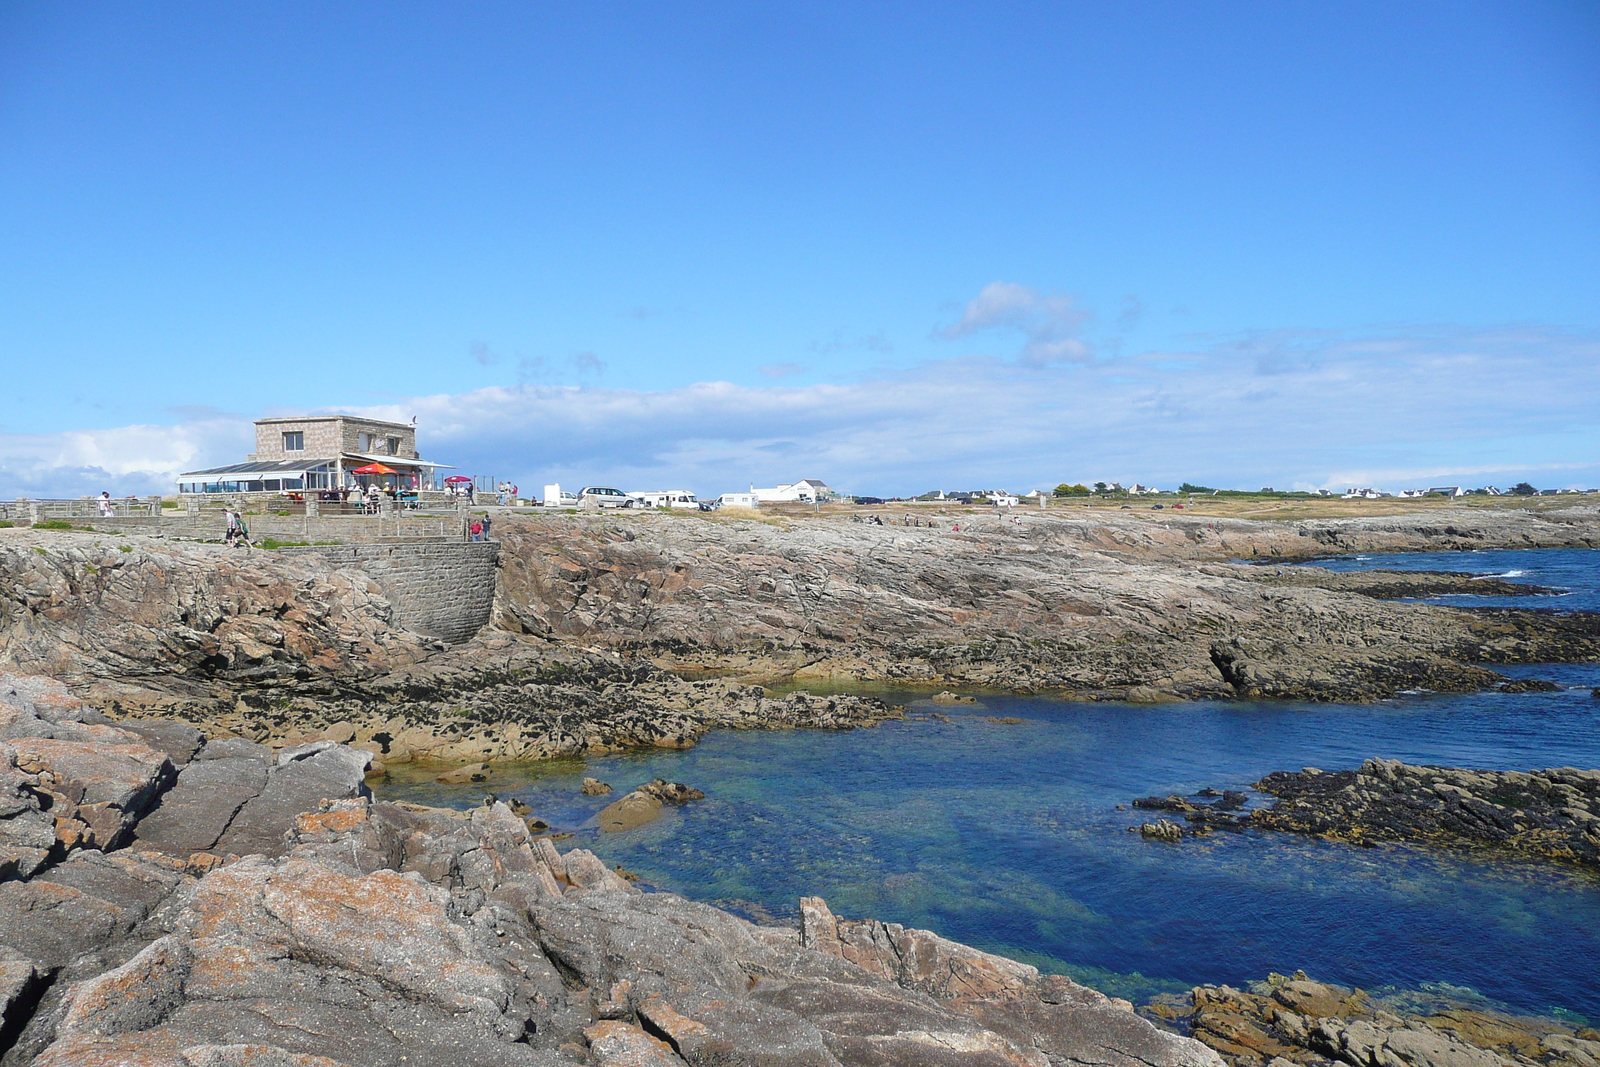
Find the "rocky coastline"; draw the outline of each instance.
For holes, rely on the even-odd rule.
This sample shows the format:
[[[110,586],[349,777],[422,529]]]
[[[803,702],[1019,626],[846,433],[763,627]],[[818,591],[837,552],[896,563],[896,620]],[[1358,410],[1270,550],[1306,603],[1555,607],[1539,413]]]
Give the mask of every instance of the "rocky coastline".
[[[1461,997],[1464,991],[1391,991],[1382,995],[1315,981],[1298,971],[1292,976],[1273,974],[1243,990],[1225,986],[1202,986],[1185,996],[1162,997],[1141,1009],[1151,1017],[1181,1028],[1218,1053],[1232,1067],[1298,1064],[1308,1067],[1517,1067],[1585,1067],[1600,1061],[1600,1030],[1546,1018],[1519,1017]]]
[[[561,853],[528,810],[492,799],[467,812],[374,800],[364,783],[371,754],[329,741],[275,751],[239,738],[213,738],[178,720],[111,721],[50,679],[12,674],[0,679],[0,1067],[442,1067],[459,1064],[709,1067],[722,1064],[1031,1067],[1266,1067],[1274,1063],[1366,1067],[1594,1067],[1600,1033],[1555,1019],[1525,1019],[1426,993],[1376,995],[1276,974],[1246,990],[1211,985],[1135,1007],[1059,976],[894,923],[840,918],[820,898],[802,898],[798,927],[757,924],[668,893],[645,893],[582,848]],[[1426,769],[1384,764],[1362,769],[1369,778],[1409,781]],[[698,791],[662,781],[647,789],[656,800],[691,801]],[[1521,799],[1544,777],[1549,795],[1571,800],[1558,773],[1523,782]],[[1241,794],[1206,797],[1222,812],[1239,810]],[[1434,789],[1466,772],[1433,773]]]
[[[450,645],[408,629],[377,583],[357,566],[316,555],[247,554],[212,545],[76,532],[0,530],[0,668],[53,676],[116,719],[167,718],[277,746],[329,739],[366,748],[381,760],[516,761],[649,746],[686,747],[711,728],[862,727],[898,713],[873,698],[769,690],[898,686],[1044,692],[1084,700],[1302,699],[1358,703],[1416,687],[1456,693],[1505,685],[1501,664],[1600,661],[1600,615],[1540,610],[1541,590],[1463,574],[1394,572],[1338,573],[1315,567],[1226,563],[1238,557],[1284,561],[1332,551],[1600,544],[1600,511],[1578,507],[1546,514],[1479,512],[1442,525],[1433,517],[1279,523],[1043,511],[1017,524],[970,520],[960,529],[877,526],[829,518],[710,522],[680,515],[507,517],[495,526],[501,542],[492,623],[466,644]],[[1530,608],[1466,610],[1396,600],[1460,590],[1527,595]]]
[[[45,678],[9,675],[0,688],[0,1064],[9,1067],[435,1067],[522,1065],[920,1065],[1215,1067],[1221,1060],[1203,1044],[1156,1027],[1123,1002],[1037,969],[897,925],[838,919],[819,898],[803,900],[801,928],[760,926],[668,893],[644,894],[583,849],[561,853],[507,805],[493,800],[469,813],[374,801],[363,783],[369,755],[329,741],[275,753],[239,739],[211,739],[180,722],[113,723]],[[693,792],[663,783],[661,791],[681,801]]]
[[[1272,806],[1251,813],[1251,823],[1259,828],[1300,833],[1359,844],[1401,841],[1490,849],[1536,858],[1565,861],[1600,869],[1600,771],[1561,768],[1527,771],[1493,771],[1410,765],[1394,760],[1369,759],[1354,771],[1327,772],[1314,769],[1269,774],[1255,787],[1278,798]]]
[[[1362,575],[1224,562],[1387,547],[1597,542],[1595,515],[1496,517],[1482,529],[1384,522],[1305,525],[1062,517],[960,532],[819,522],[697,524],[677,518],[506,521],[493,625],[453,647],[408,629],[368,575],[313,554],[286,557],[138,538],[12,530],[0,542],[0,767],[0,1067],[349,1067],[445,1064],[1086,1064],[1206,1067],[1271,1063],[1595,1065],[1590,1035],[1551,1024],[1530,1047],[1487,1044],[1381,1008],[1294,1045],[1278,984],[1247,993],[1202,986],[1187,1013],[1151,1004],[1145,1014],[1066,979],[892,923],[839,919],[817,898],[801,900],[799,929],[759,925],[667,893],[643,893],[583,849],[559,852],[541,822],[496,801],[466,813],[374,801],[364,780],[393,762],[480,763],[691,744],[710,728],[865,728],[899,713],[875,699],[769,688],[856,682],[1054,692],[1083,699],[1376,698],[1418,685],[1463,691],[1507,684],[1490,664],[1600,659],[1594,617],[1530,610],[1476,612],[1393,602],[1467,582],[1461,575]],[[1438,769],[1383,765],[1415,800],[1425,786],[1450,817],[1381,797],[1359,772],[1345,784],[1276,779],[1285,828],[1358,840],[1463,837],[1480,801],[1512,815],[1489,845],[1591,863],[1581,846],[1597,812],[1587,785],[1541,771],[1542,808],[1496,778],[1481,790]],[[1203,804],[1216,827],[1244,817],[1226,794]],[[1250,1045],[1224,1015],[1237,1016],[1278,1043]],[[637,790],[616,802],[658,807],[664,797]]]
[[[1173,842],[1219,830],[1238,832],[1250,829],[1291,832],[1364,846],[1387,842],[1404,842],[1497,852],[1600,869],[1600,771],[1564,767],[1520,772],[1409,765],[1397,760],[1369,759],[1355,770],[1329,772],[1316,768],[1270,773],[1252,787],[1274,798],[1272,804],[1245,811],[1249,798],[1244,792],[1207,790],[1193,796],[1151,796],[1134,800],[1131,807],[1164,814],[1130,829],[1152,839]]]

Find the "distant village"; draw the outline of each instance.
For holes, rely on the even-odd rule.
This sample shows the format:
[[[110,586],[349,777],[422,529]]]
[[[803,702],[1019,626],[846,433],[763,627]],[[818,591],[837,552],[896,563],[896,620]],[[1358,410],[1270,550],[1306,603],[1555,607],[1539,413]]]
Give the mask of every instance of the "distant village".
[[[818,478],[805,478],[789,483],[731,491],[704,500],[686,489],[626,489],[610,486],[545,484],[538,493],[490,476],[465,473],[448,464],[423,458],[417,449],[416,425],[342,415],[265,418],[255,421],[256,450],[239,463],[185,472],[177,477],[179,495],[275,494],[330,503],[360,502],[376,496],[405,501],[439,497],[513,506],[631,508],[758,508],[766,504],[887,503],[958,503],[1009,507],[1075,499],[1260,495],[1362,499],[1564,494],[1581,492],[1575,489],[1538,489],[1525,482],[1507,489],[1496,487],[1431,486],[1388,493],[1369,487],[1351,487],[1341,494],[1325,488],[1312,491],[1230,490],[1185,483],[1174,489],[1116,482],[1063,483],[1051,488],[1016,492],[1000,489],[934,490],[912,497],[881,497],[840,492]]]

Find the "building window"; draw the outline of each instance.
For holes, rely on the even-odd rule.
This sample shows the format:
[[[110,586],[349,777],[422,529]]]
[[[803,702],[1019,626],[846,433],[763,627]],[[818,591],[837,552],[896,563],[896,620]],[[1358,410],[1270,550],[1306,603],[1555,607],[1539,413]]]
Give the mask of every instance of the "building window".
[[[397,437],[389,437],[387,440],[387,452],[391,455],[400,455],[401,439]]]
[[[304,435],[302,431],[295,431],[293,432],[283,432],[282,436],[283,442],[283,449],[285,452],[292,451],[299,451],[304,450]]]

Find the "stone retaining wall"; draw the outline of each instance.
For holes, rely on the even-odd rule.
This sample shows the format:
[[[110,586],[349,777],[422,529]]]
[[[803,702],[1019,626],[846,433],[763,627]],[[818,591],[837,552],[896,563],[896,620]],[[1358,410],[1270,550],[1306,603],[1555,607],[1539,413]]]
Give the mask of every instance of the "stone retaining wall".
[[[248,514],[244,516],[252,540],[257,543],[270,539],[285,542],[312,542],[367,543],[393,539],[465,541],[461,514],[428,515],[402,514],[323,516]],[[208,511],[193,516],[169,512],[160,519],[113,519],[77,520],[75,524],[106,531],[121,530],[162,537],[220,541],[226,535],[225,513]]]
[[[337,564],[359,566],[377,582],[397,611],[401,623],[410,630],[457,644],[468,640],[490,621],[495,595],[499,545],[494,541],[458,543],[353,544],[278,549],[283,554],[319,554]]]

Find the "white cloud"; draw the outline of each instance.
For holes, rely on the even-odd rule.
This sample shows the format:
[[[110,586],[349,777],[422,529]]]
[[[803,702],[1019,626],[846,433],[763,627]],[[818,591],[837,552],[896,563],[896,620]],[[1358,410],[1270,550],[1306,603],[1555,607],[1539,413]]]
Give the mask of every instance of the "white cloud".
[[[1086,362],[1093,358],[1092,350],[1076,335],[1089,316],[1079,308],[1073,298],[1064,294],[1045,294],[1025,285],[996,281],[989,284],[965,307],[959,320],[938,332],[945,339],[959,339],[988,329],[1007,328],[1020,331],[1027,339],[1017,359],[1024,365],[1041,367],[1061,363]]]
[[[1218,339],[1195,349],[1079,364],[1042,366],[985,358],[948,359],[843,384],[749,386],[709,381],[661,391],[528,384],[417,398],[365,411],[402,422],[418,415],[423,454],[474,473],[510,478],[528,489],[548,482],[613,484],[628,489],[683,487],[705,494],[810,476],[847,490],[879,494],[999,485],[1019,489],[1100,478],[1172,486],[1183,480],[1237,487],[1377,485],[1388,489],[1461,481],[1569,486],[1600,483],[1600,338],[1532,329],[1475,333],[1441,330],[1355,335],[1277,333]],[[0,495],[168,489],[180,469],[238,461],[249,448],[248,420],[213,416],[167,426],[30,436],[0,435]],[[971,324],[1004,320],[1004,292],[962,318]]]

